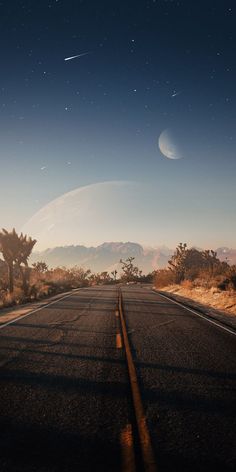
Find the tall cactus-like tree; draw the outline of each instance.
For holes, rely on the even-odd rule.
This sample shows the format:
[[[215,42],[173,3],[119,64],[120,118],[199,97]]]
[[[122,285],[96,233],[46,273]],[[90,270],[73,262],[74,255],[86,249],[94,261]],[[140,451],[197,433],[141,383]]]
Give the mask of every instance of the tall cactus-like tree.
[[[19,241],[19,250],[15,261],[18,266],[21,273],[22,279],[22,287],[25,294],[26,296],[28,292],[29,279],[29,276],[28,259],[36,242],[36,240],[34,240],[30,237],[26,237],[28,236],[21,233],[19,237],[18,235]],[[23,263],[24,267],[22,267],[21,263],[22,265]]]
[[[34,263],[33,262],[32,266],[36,272],[41,274],[46,273],[49,269],[48,270],[48,266],[45,262],[41,261],[39,261]]]
[[[123,277],[126,281],[127,282],[134,281],[142,274],[139,274],[143,271],[140,271],[138,267],[133,264],[133,262],[135,259],[135,257],[131,257],[133,256],[129,257],[125,260],[120,259],[120,263],[122,264],[123,276]]]
[[[19,251],[19,239],[17,234],[14,228],[13,229],[10,233],[6,229],[2,229],[2,232],[0,232],[0,252],[1,252],[6,263],[8,268],[8,274],[9,292],[12,293],[14,289],[13,269],[16,258]]]
[[[176,281],[176,283],[179,283],[184,280],[185,274],[185,261],[187,253],[187,244],[185,243],[180,243],[177,247],[175,252],[174,254],[168,262],[169,266],[169,269],[174,273]]]
[[[5,228],[0,233],[0,252],[2,252],[3,257],[8,266],[9,288],[9,292],[12,293],[14,289],[14,275],[13,277],[14,264],[16,264],[21,272],[23,284],[23,288],[26,294],[27,288],[27,282],[26,277],[28,265],[28,259],[35,244],[37,240],[34,240],[30,237],[25,236],[21,233],[20,237],[16,232],[14,228],[10,233]],[[24,264],[26,270],[23,270],[21,264]]]
[[[111,272],[111,273],[113,277],[114,281],[116,281],[116,279],[118,271],[115,269],[115,270]]]

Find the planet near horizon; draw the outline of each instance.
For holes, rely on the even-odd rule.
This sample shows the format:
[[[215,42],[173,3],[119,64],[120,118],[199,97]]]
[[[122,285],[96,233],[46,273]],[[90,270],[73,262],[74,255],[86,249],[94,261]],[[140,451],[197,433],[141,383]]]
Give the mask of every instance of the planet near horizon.
[[[149,191],[143,184],[124,181],[108,181],[80,187],[62,195],[47,204],[33,215],[27,223],[21,228],[22,232],[31,236],[37,240],[35,251],[61,246],[75,245],[96,246],[105,242],[118,241],[144,241],[150,238],[150,234],[156,234],[154,222],[147,208],[147,201],[150,201]]]

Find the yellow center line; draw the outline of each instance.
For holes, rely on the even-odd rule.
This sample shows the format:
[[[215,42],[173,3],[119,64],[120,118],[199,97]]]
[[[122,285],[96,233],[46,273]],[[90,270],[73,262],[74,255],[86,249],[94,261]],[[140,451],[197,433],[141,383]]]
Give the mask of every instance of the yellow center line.
[[[144,407],[142,401],[141,394],[139,388],[138,379],[132,355],[124,316],[123,307],[122,293],[120,289],[119,298],[119,311],[125,351],[129,376],[132,395],[134,409],[137,425],[140,445],[141,449],[144,468],[145,472],[156,472],[157,470],[154,453],[151,442],[151,439],[147,423]]]
[[[122,472],[135,472],[136,470],[135,463],[135,459],[133,443],[133,439],[132,426],[131,424],[127,424],[123,430],[121,431],[120,438],[121,447],[122,461]]]
[[[121,335],[122,334],[118,333],[116,335],[116,348],[121,349],[122,347],[122,340]]]

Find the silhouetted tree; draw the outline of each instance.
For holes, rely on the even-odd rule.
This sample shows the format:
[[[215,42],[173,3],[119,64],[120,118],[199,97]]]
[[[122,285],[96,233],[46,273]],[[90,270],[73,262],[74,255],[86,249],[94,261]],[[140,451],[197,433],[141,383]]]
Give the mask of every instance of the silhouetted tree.
[[[185,273],[185,261],[187,250],[187,244],[185,243],[180,243],[177,247],[175,252],[171,258],[168,262],[168,263],[170,267],[169,268],[174,274],[176,283],[180,283],[184,279]]]
[[[36,272],[40,273],[44,273],[48,271],[48,267],[46,263],[42,261],[40,261],[33,263],[32,266]]]
[[[135,257],[128,257],[125,261],[121,259],[120,260],[121,265],[122,263],[123,276],[122,278],[128,282],[136,280],[141,275],[142,271],[140,271],[138,267],[133,264],[133,262],[135,259]]]
[[[24,292],[26,293],[28,286],[26,276],[28,276],[27,271],[22,268],[21,264],[24,264],[26,270],[28,267],[28,259],[31,253],[33,247],[37,240],[34,240],[30,237],[25,236],[21,233],[20,237],[16,232],[14,228],[10,233],[4,228],[0,234],[0,251],[2,252],[4,260],[6,261],[8,268],[9,292],[12,293],[14,289],[14,278],[13,276],[14,264],[16,264],[20,271],[22,278]]]
[[[100,281],[104,284],[111,282],[111,278],[108,272],[106,271],[104,271],[100,273]]]
[[[223,265],[221,264],[226,264],[227,267],[228,265],[225,261],[224,263],[220,261],[217,257],[217,252],[216,252],[212,250],[206,250],[202,252],[205,264],[205,266],[206,268],[210,277],[214,277],[216,269]]]
[[[31,237],[27,237],[27,235],[23,235],[22,233],[18,236],[19,242],[19,250],[15,261],[20,271],[22,279],[22,287],[25,294],[26,295],[28,294],[29,284],[29,279],[30,271],[28,265],[28,259],[37,240],[33,240]],[[23,268],[22,266],[23,263]]]
[[[0,232],[0,250],[7,265],[8,269],[8,284],[9,292],[12,293],[14,289],[13,269],[16,258],[19,251],[19,243],[18,236],[14,228],[13,229],[10,233],[6,229],[2,229],[2,232]]]
[[[115,270],[111,272],[111,274],[113,277],[114,281],[116,281],[116,277],[118,272],[116,271],[118,270]]]

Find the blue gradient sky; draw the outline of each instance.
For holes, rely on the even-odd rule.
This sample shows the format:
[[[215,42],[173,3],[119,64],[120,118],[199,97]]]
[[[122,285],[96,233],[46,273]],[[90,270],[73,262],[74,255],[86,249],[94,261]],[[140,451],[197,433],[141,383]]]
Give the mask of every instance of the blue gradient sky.
[[[0,226],[19,229],[35,212],[55,198],[80,186],[106,181],[129,180],[142,182],[156,190],[157,205],[146,202],[151,221],[155,218],[163,224],[159,236],[156,232],[156,244],[176,245],[181,234],[192,244],[210,247],[225,245],[235,247],[236,155],[235,129],[236,125],[235,90],[236,7],[232,1],[130,1],[126,2],[100,1],[42,1],[0,2],[1,67],[0,82],[0,164]],[[158,149],[158,137],[165,128],[172,128],[177,138],[177,144],[183,151],[183,159],[171,160],[164,157]],[[87,56],[65,62],[63,58],[89,51]],[[147,244],[154,239],[147,234]]]

